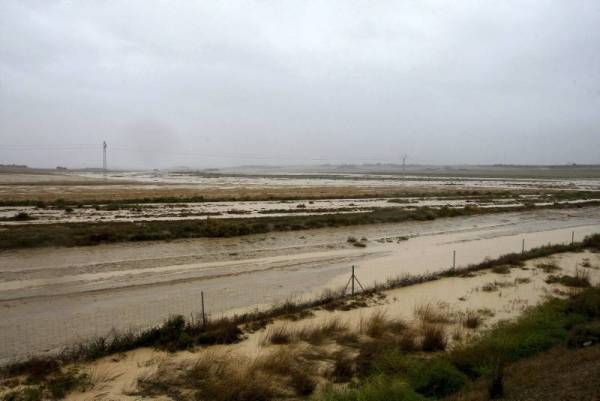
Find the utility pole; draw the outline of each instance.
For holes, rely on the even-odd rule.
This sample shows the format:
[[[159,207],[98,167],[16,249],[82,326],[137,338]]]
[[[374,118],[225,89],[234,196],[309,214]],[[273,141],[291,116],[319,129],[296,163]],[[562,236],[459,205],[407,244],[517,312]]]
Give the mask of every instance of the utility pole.
[[[107,145],[106,141],[103,141],[103,146],[102,144],[103,152],[103,165],[102,163],[103,174],[106,175],[107,169]]]

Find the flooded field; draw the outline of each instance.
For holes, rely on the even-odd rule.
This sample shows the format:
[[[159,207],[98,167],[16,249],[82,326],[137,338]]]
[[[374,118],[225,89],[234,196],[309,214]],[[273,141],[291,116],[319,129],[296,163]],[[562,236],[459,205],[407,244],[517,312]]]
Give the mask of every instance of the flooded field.
[[[204,220],[211,217],[226,218],[246,218],[288,216],[302,216],[347,213],[368,212],[383,208],[394,208],[410,210],[420,207],[441,208],[439,207],[460,208],[468,206],[475,206],[483,208],[525,206],[525,205],[544,206],[552,205],[554,202],[546,201],[543,197],[523,195],[519,197],[481,200],[474,197],[466,197],[462,199],[428,198],[401,198],[301,200],[295,201],[256,201],[181,203],[150,203],[127,205],[100,205],[63,208],[55,207],[36,207],[32,206],[0,207],[0,225],[10,225],[91,222],[116,222],[170,220]],[[587,200],[581,200],[556,202],[562,204],[572,204],[583,203]],[[27,215],[26,219],[18,218]]]
[[[419,187],[425,186],[432,187],[456,186],[466,188],[534,189],[545,188],[595,190],[600,190],[600,179],[544,179],[510,178],[449,177],[398,175],[366,174],[319,174],[309,175],[300,173],[296,174],[275,174],[266,176],[254,175],[245,176],[241,174],[236,176],[186,173],[162,173],[130,172],[124,173],[109,174],[107,178],[117,180],[123,180],[159,184],[185,184],[220,187],[262,187],[277,186],[300,187],[323,186],[337,186],[341,187],[363,185],[382,187],[402,185],[400,186]],[[98,179],[103,176],[94,172],[80,175],[88,179]]]
[[[190,314],[199,312],[200,292],[204,292],[207,312],[214,316],[270,305],[287,299],[316,296],[328,288],[338,288],[346,283],[351,265],[356,265],[358,278],[366,285],[394,276],[440,270],[451,267],[456,250],[456,265],[460,266],[521,249],[525,238],[525,249],[543,244],[569,242],[573,232],[576,240],[600,230],[600,208],[550,210],[444,219],[434,221],[299,231],[225,239],[203,239],[150,243],[133,243],[84,247],[6,251],[0,253],[0,308],[3,318],[0,324],[0,357],[5,359],[29,353],[46,351],[116,329],[122,330],[134,327],[145,327],[174,313]],[[349,236],[366,239],[366,248],[358,248],[347,242]]]
[[[62,199],[69,201],[118,200],[169,197],[201,197],[207,200],[245,200],[294,199],[328,199],[362,197],[391,197],[409,193],[445,193],[450,194],[460,191],[490,192],[512,192],[536,194],[540,191],[552,192],[561,191],[600,191],[600,179],[595,178],[581,179],[561,179],[441,177],[363,174],[330,174],[310,176],[298,174],[296,179],[294,175],[246,176],[197,175],[189,174],[141,172],[130,172],[116,173],[112,172],[105,175],[97,173],[0,174],[0,201],[24,201],[28,200],[51,201]]]

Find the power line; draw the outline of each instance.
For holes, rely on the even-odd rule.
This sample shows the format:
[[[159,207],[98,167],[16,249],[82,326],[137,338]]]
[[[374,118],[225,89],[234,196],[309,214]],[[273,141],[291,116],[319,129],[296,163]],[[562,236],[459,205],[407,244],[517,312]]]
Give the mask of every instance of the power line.
[[[218,159],[229,158],[234,158],[250,160],[301,160],[319,162],[328,162],[340,160],[359,162],[376,162],[387,163],[391,159],[388,157],[366,157],[362,158],[352,157],[304,157],[297,155],[287,155],[283,154],[273,155],[267,155],[255,153],[227,152],[220,153],[188,151],[167,151],[157,148],[120,146],[111,146],[111,151],[132,153],[134,154],[183,156],[184,157],[197,157]],[[0,145],[0,150],[47,151],[90,151],[97,152],[99,144],[72,144],[70,145],[46,145],[42,146],[20,145]],[[103,170],[106,165],[106,155],[107,145],[105,141],[101,145],[103,149]]]

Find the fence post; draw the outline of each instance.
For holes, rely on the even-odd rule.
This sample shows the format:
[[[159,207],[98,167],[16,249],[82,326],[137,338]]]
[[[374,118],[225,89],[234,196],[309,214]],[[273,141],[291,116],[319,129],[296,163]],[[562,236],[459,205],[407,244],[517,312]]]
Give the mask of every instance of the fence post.
[[[351,291],[351,295],[354,296],[355,288],[354,282],[355,278],[355,267],[356,266],[352,265],[352,276]]]
[[[453,269],[457,268],[456,267],[456,250],[453,250]]]
[[[571,241],[571,245],[574,245],[574,231],[572,231]]]
[[[523,237],[522,242],[522,254],[524,254],[525,250],[525,240]]]
[[[207,326],[206,325],[206,319],[204,301],[204,294],[202,290],[201,292],[201,307],[202,319],[203,327]]]
[[[354,296],[355,292],[355,281],[364,292],[364,288],[358,279],[355,274],[355,267],[356,266],[352,265],[352,273],[350,278],[344,289],[344,293],[345,295],[349,285],[350,287],[351,285],[351,295]]]

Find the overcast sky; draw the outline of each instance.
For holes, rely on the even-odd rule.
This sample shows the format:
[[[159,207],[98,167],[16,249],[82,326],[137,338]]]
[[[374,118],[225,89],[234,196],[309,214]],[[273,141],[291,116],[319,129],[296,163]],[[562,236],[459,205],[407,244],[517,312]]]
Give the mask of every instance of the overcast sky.
[[[109,1],[0,0],[0,163],[23,163],[35,166],[100,166],[102,140],[108,141],[110,167],[223,166],[241,164],[285,164],[337,162],[400,162],[401,154],[408,153],[408,162],[445,164],[474,163],[600,163],[600,0],[581,1],[305,1]]]

